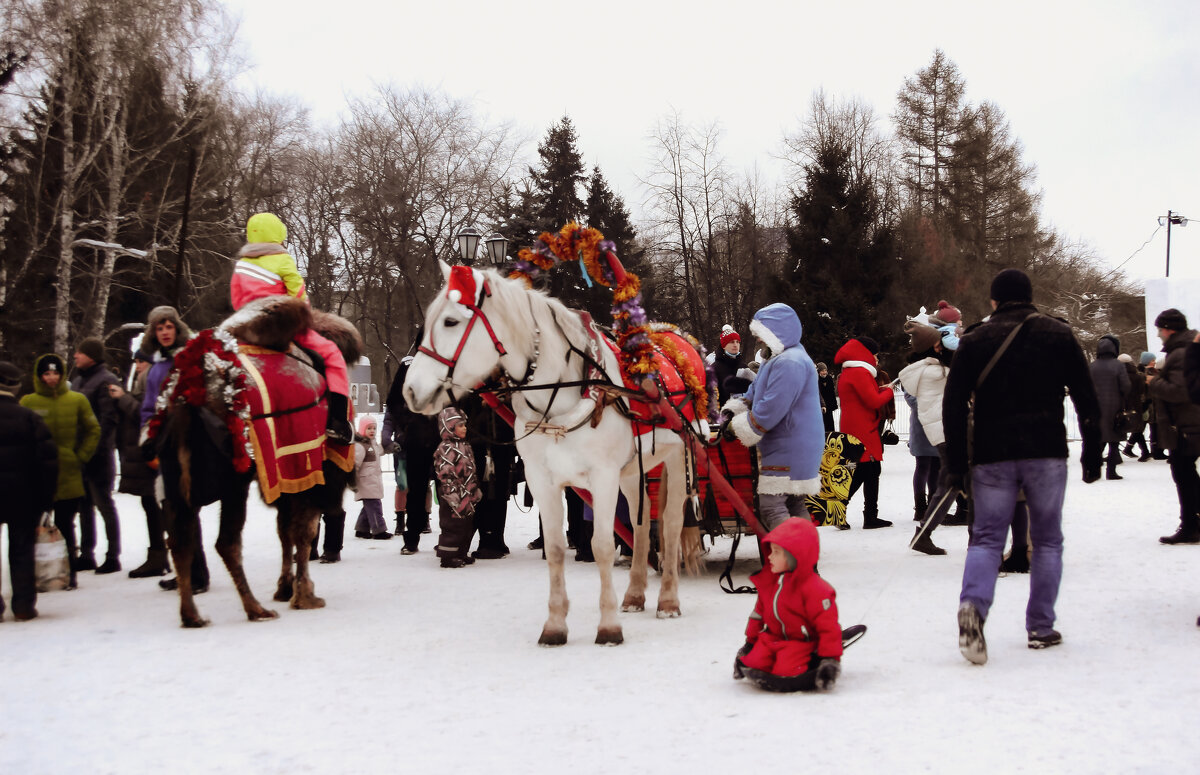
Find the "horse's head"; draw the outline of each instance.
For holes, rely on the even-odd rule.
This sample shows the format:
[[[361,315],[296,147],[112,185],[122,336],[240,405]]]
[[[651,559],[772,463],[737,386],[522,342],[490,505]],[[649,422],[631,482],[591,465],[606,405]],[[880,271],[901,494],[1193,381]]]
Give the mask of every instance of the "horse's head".
[[[446,283],[427,309],[422,342],[405,378],[403,392],[405,400],[412,411],[433,416],[452,402],[478,387],[500,366],[500,357],[507,352],[501,338],[508,333],[501,306],[492,296],[494,284],[507,282],[493,272],[484,273],[464,266],[451,267],[441,263]]]

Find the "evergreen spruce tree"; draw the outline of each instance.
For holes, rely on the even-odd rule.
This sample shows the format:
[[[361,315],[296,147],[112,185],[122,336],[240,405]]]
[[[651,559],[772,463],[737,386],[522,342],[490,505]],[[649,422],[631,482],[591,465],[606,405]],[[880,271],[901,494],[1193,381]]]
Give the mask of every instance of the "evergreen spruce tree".
[[[892,238],[887,230],[872,231],[877,199],[870,180],[852,181],[849,148],[832,143],[822,148],[814,161],[805,168],[805,189],[793,198],[792,209],[796,225],[788,230],[789,251],[795,262],[791,277],[790,301],[804,322],[806,346],[811,352],[832,354],[847,339],[866,334],[884,343],[892,332],[878,319],[877,308],[884,300],[893,277]]]

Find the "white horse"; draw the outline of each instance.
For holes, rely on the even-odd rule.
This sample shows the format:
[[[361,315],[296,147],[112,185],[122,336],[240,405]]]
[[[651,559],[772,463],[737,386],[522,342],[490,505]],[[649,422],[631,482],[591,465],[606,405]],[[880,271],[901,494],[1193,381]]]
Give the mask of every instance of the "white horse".
[[[581,352],[602,364],[605,377],[615,385],[623,385],[618,360],[609,348],[592,337],[577,313],[556,300],[490,270],[472,271],[476,287],[463,292],[443,288],[427,310],[424,338],[405,378],[403,394],[411,410],[431,416],[498,374],[525,388],[512,394],[517,449],[525,465],[526,483],[539,507],[550,577],[549,615],[538,642],[545,646],[566,643],[568,602],[564,579],[563,489],[568,485],[590,491],[595,520],[592,547],[601,582],[600,621],[595,643],[616,645],[623,641],[612,582],[614,552],[613,527],[619,488],[634,515],[634,555],[621,611],[643,611],[645,606],[650,525],[649,513],[637,520],[641,472],[665,462],[666,501],[660,514],[661,582],[657,608],[658,618],[679,617],[678,577],[686,486],[684,442],[677,434],[660,428],[636,440],[630,420],[612,403],[598,410],[596,399],[585,396],[578,386],[555,389],[554,384],[587,379],[588,366]],[[702,419],[694,425],[697,432],[708,432]],[[451,267],[441,264],[449,285]]]

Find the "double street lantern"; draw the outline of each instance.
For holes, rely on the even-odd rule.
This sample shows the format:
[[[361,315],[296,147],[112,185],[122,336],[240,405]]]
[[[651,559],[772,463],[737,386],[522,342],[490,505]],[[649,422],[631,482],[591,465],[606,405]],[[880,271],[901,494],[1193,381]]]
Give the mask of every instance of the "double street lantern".
[[[466,227],[459,232],[456,238],[458,252],[461,260],[468,265],[472,265],[476,257],[479,244],[482,236],[479,231],[471,227]]]
[[[507,258],[507,252],[508,240],[504,236],[497,232],[488,237],[485,243],[488,257],[490,262],[494,267],[498,267],[504,264]]]

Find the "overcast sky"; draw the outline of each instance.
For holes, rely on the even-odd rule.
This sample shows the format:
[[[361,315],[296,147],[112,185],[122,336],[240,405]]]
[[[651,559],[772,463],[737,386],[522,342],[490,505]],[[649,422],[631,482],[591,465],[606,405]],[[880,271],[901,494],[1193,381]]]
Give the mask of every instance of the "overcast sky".
[[[323,121],[335,121],[348,96],[368,95],[374,83],[431,87],[473,102],[482,116],[515,122],[535,143],[564,113],[573,120],[587,165],[597,164],[637,217],[643,195],[636,178],[648,174],[649,134],[658,119],[676,109],[687,124],[721,123],[723,154],[736,172],[757,168],[770,180],[783,180],[778,154],[783,134],[796,130],[817,88],[837,97],[861,97],[885,118],[893,112],[897,90],[941,48],[959,66],[971,104],[990,99],[1003,110],[1038,174],[1045,220],[1067,236],[1088,242],[1109,266],[1117,267],[1154,236],[1123,268],[1136,280],[1163,276],[1167,233],[1156,221],[1170,209],[1198,220],[1192,227],[1171,229],[1171,275],[1200,277],[1200,99],[1200,4],[1194,0],[1091,3],[1017,0],[1002,3],[900,2],[801,2],[617,0],[571,3],[548,0],[384,2],[373,0],[225,0],[243,20],[242,39],[253,68],[245,85],[297,96]]]

